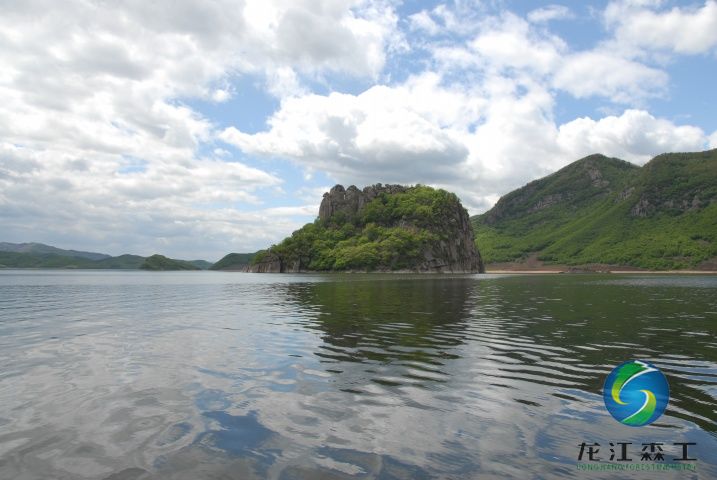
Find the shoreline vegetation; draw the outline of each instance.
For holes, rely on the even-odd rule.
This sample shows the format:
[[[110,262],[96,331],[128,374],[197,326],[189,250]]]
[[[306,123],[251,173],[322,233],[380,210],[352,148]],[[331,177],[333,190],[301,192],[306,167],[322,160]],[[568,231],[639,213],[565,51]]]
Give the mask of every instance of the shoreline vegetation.
[[[599,266],[589,265],[578,265],[574,266],[562,265],[549,265],[533,268],[526,268],[525,265],[517,264],[487,264],[485,273],[490,274],[619,274],[660,274],[713,275],[717,274],[717,269],[694,269],[660,270],[646,269],[624,266],[615,266],[603,265]]]
[[[591,274],[598,275],[717,275],[717,270],[695,270],[691,269],[677,270],[654,270],[617,267],[601,270],[594,270],[572,267],[549,266],[553,268],[533,269],[524,269],[517,266],[512,268],[504,267],[497,268],[489,264],[487,264],[483,273],[455,272],[421,272],[413,270],[388,270],[384,271],[368,270],[316,271],[282,272],[286,274],[313,275],[352,275],[356,274],[383,275],[412,275],[444,277],[469,275],[554,275],[558,274],[577,275]],[[118,268],[69,268],[47,267],[8,267],[0,265],[0,272],[13,270],[30,271],[42,271],[46,270],[59,271],[91,271],[124,272],[203,272],[226,273],[258,273],[246,271],[248,269],[176,269],[168,268],[162,269]]]

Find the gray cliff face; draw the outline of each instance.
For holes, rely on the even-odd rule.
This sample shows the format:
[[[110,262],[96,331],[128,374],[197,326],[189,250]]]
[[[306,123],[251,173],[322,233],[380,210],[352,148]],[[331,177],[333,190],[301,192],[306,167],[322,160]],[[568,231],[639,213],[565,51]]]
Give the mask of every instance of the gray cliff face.
[[[303,266],[301,261],[286,261],[273,253],[269,253],[262,261],[255,264],[248,265],[242,270],[246,272],[257,273],[298,273],[308,271]]]
[[[421,253],[421,258],[408,270],[413,272],[430,273],[484,273],[484,265],[479,252],[475,246],[473,229],[466,209],[456,202],[455,208],[428,229],[441,235],[442,240],[426,246]],[[349,217],[357,215],[364,206],[383,193],[390,195],[405,192],[411,187],[377,184],[360,189],[352,185],[345,189],[342,185],[337,185],[324,195],[319,210],[319,220],[326,221],[337,214]],[[307,271],[308,259],[284,259],[271,252],[261,262],[248,266],[246,271],[260,273],[290,273]],[[396,226],[412,229],[416,227],[402,219]]]
[[[463,273],[484,273],[485,269],[481,256],[475,245],[473,228],[470,222],[468,213],[462,206],[458,205],[451,215],[446,218],[438,228],[445,232],[449,232],[448,240],[441,240],[438,244],[430,245],[422,252],[423,260],[416,266],[416,270],[422,272]]]
[[[361,191],[356,186],[352,185],[346,189],[341,185],[336,185],[328,192],[324,194],[319,210],[319,219],[326,220],[335,214],[341,212],[349,215],[353,215],[359,212],[368,203],[382,193],[392,194],[405,192],[408,188],[400,185],[385,185],[378,184],[366,187]]]

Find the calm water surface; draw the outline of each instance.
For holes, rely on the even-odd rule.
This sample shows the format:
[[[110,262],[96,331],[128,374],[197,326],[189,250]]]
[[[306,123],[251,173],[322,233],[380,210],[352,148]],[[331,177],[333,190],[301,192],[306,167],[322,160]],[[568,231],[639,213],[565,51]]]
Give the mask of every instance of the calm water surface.
[[[629,442],[637,464],[642,442],[695,442],[696,472],[629,472],[618,478],[717,478],[717,276],[497,276],[285,275],[194,272],[175,273],[22,271],[0,270],[0,479],[229,479],[614,478],[615,474],[576,471],[580,442],[601,443],[605,454],[609,442]],[[648,428],[622,426],[607,414],[600,394],[604,378],[614,366],[633,357],[651,361],[667,375],[672,395],[666,414]],[[678,452],[666,446],[667,458]]]

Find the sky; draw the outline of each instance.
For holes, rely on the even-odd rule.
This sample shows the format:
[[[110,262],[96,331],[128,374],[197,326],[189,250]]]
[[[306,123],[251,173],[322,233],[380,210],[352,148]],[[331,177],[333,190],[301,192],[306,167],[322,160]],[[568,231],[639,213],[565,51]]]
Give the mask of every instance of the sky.
[[[35,242],[113,254],[164,254],[176,258],[217,260],[228,252],[251,252],[277,242],[317,216],[322,194],[335,184],[364,186],[377,183],[426,184],[455,192],[471,214],[483,213],[506,193],[594,152],[618,157],[640,165],[662,152],[704,150],[717,147],[717,1],[620,0],[552,3],[535,1],[457,0],[447,2],[374,0],[141,0],[109,1],[0,0],[0,241]]]

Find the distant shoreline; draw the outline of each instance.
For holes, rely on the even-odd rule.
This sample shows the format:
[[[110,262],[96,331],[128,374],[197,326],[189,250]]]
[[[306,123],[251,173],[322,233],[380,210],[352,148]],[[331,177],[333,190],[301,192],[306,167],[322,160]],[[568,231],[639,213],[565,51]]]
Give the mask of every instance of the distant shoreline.
[[[583,274],[598,273],[621,274],[701,274],[712,275],[717,274],[717,270],[713,269],[689,269],[653,270],[627,266],[596,264],[582,265],[548,265],[542,264],[534,265],[523,263],[494,263],[496,264],[486,264],[485,269],[487,274]]]
[[[580,266],[564,267],[555,266],[538,268],[500,267],[492,267],[488,265],[484,274],[508,275],[513,274],[541,275],[568,274],[574,275],[587,274],[646,274],[669,275],[717,275],[717,270],[696,270],[692,269],[678,270],[659,270],[631,269],[623,267],[618,267],[614,269],[597,269],[585,268]],[[0,272],[13,270],[32,271],[56,271],[60,272],[73,271],[96,272],[138,272],[153,273],[188,272],[251,273],[243,269],[199,270],[148,270],[144,269],[92,268],[14,267],[0,266]],[[419,272],[407,270],[383,271],[366,271],[346,270],[344,271],[316,271],[282,272],[286,274],[377,274],[412,275],[482,275],[477,273],[463,272]]]
[[[711,270],[619,270],[597,271],[572,272],[568,270],[518,270],[520,269],[508,270],[505,269],[501,270],[491,270],[487,269],[485,273],[488,274],[571,274],[575,275],[580,274],[667,274],[665,275],[674,274],[707,275],[717,275],[717,271]]]

